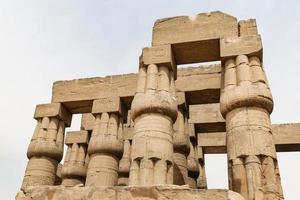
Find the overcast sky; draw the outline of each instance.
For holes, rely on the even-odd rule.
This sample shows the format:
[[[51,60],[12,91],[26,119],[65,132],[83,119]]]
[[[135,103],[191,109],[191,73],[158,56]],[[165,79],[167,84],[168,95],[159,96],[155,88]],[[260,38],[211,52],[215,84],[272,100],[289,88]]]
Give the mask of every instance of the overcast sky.
[[[52,83],[57,80],[62,80],[136,72],[138,67],[138,57],[143,47],[150,46],[152,25],[156,19],[161,18],[182,15],[194,15],[198,13],[219,10],[241,19],[256,18],[260,34],[262,35],[264,48],[264,62],[275,102],[275,107],[272,117],[272,123],[300,122],[300,58],[299,54],[300,40],[300,1],[296,0],[248,0],[205,0],[134,0],[92,0],[86,1],[68,0],[0,0],[0,103],[0,137],[1,141],[0,150],[0,199],[7,200],[14,198],[15,193],[19,190],[27,162],[26,151],[35,126],[33,115],[36,104],[49,103],[51,99],[51,91]],[[278,154],[284,192],[287,200],[300,200],[299,184],[300,176],[300,153],[282,153]],[[206,165],[209,188],[227,188],[226,155],[220,156],[207,156]],[[78,120],[74,120],[73,129],[78,129],[79,125]]]

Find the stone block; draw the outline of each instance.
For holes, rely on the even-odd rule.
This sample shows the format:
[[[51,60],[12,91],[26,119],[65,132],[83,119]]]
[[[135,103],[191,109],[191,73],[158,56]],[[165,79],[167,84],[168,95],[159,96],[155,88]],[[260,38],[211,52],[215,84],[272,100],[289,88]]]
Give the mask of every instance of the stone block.
[[[88,144],[89,140],[89,135],[88,131],[71,131],[66,134],[65,144],[71,144],[75,143],[80,144],[78,143]]]
[[[153,29],[152,45],[154,46],[166,44],[172,44],[172,48],[175,60],[177,64],[184,64],[219,60],[219,38],[238,37],[238,23],[236,18],[218,11],[214,12],[198,14],[194,16],[181,16],[156,20]]]
[[[239,36],[240,36],[257,35],[258,33],[256,21],[255,19],[249,19],[247,20],[243,20],[239,21],[238,26],[239,24]]]
[[[82,113],[81,124],[81,129],[84,130],[88,131],[92,131],[94,127],[94,123],[95,119],[94,115],[93,115],[90,113],[84,113],[83,115]]]
[[[186,106],[186,97],[184,92],[176,92],[176,97],[178,106],[186,108],[187,104]]]
[[[123,139],[126,140],[132,140],[134,135],[134,127],[128,127],[124,126],[123,129]]]
[[[143,48],[142,56],[141,61],[142,65],[146,65],[155,64],[159,66],[165,66],[169,67],[174,73],[175,77],[176,80],[177,74],[177,69],[176,65],[174,61],[171,45],[159,45],[161,46],[147,47]]]
[[[131,102],[136,91],[137,78],[136,74],[125,74],[123,75],[119,75],[71,80],[65,81],[58,81],[53,84],[52,95],[52,102],[62,102],[65,107],[72,113],[91,113],[93,101],[95,99],[104,98],[112,96],[119,96],[122,100],[123,103],[126,108],[131,108]],[[221,74],[221,65],[209,65],[207,66],[180,68],[178,70],[178,79],[175,81],[176,91],[184,91],[186,95],[189,104],[197,104],[204,103],[219,102],[220,96]]]
[[[190,117],[189,122],[192,123],[204,124],[207,123],[214,123],[225,122],[225,121],[220,112],[220,104],[218,103],[213,103],[209,104],[190,105]]]
[[[52,103],[48,104],[40,104],[36,106],[35,115],[34,113],[34,118],[37,119],[45,117],[57,117],[62,120],[66,123],[66,127],[68,127],[71,125],[72,115],[61,103]]]
[[[107,113],[116,113],[121,115],[123,112],[123,106],[120,97],[116,96],[111,96],[113,97],[102,98],[95,100],[94,100],[92,108],[92,114]]]
[[[227,58],[234,57],[235,57],[239,55],[258,56],[262,61],[262,50],[263,52],[262,41],[260,35],[251,35],[247,36],[244,36],[232,38],[224,38],[220,40],[220,55],[222,60]]]

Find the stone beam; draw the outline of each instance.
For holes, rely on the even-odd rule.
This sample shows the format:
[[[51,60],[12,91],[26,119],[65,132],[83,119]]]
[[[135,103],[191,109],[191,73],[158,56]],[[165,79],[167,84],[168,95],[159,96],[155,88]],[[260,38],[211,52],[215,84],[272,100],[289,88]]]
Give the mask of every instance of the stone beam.
[[[136,90],[137,76],[136,74],[126,74],[124,75],[119,75],[72,80],[66,81],[58,81],[53,84],[52,93],[52,102],[58,102],[63,103],[66,108],[72,113],[90,113],[91,111],[93,100],[106,97],[117,96],[121,98],[124,105],[128,110],[130,108],[133,97]],[[176,82],[175,83],[177,91],[184,91],[188,100],[188,104],[192,104],[215,103],[219,102],[220,94],[221,70],[220,65],[212,65],[208,66],[183,68],[179,68]]]
[[[153,30],[152,45],[154,46],[167,44],[171,44],[174,56],[177,64],[183,64],[220,60],[220,49],[219,42],[220,38],[234,37],[238,37],[238,23],[236,18],[218,11],[215,12],[203,13],[193,16],[183,16],[161,19],[157,20],[154,25]]]
[[[300,151],[300,123],[292,123],[290,124],[273,124],[272,127],[277,152],[281,152]],[[224,132],[213,132],[211,133],[198,133],[198,146],[202,146],[204,153],[209,154],[226,153],[226,133]]]

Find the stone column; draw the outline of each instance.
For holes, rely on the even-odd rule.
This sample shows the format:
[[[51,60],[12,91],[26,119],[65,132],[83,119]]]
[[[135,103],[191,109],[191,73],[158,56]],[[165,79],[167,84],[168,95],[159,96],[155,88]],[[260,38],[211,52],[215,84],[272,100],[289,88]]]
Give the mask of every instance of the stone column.
[[[190,147],[190,151],[187,159],[188,173],[188,183],[190,187],[196,189],[197,187],[197,179],[199,176],[199,165],[197,157],[197,150],[196,139],[190,138],[189,143]]]
[[[197,188],[202,189],[207,189],[207,184],[205,168],[205,162],[204,155],[202,147],[198,145],[197,148],[197,157],[199,165],[199,175],[197,179]]]
[[[35,112],[34,118],[38,121],[27,152],[27,156],[29,159],[21,188],[22,191],[28,186],[32,186],[53,185],[55,184],[57,168],[58,164],[62,158],[63,154],[63,150],[64,132],[66,126],[70,126],[71,122],[72,116],[60,103],[53,103],[49,104],[43,104],[37,105]]]
[[[65,144],[68,146],[67,151],[61,173],[62,175],[62,185],[67,186],[73,186],[82,184],[83,186],[85,183],[86,176],[87,170],[87,162],[86,164],[87,156],[87,149],[88,145],[89,137],[88,131],[72,131],[74,132],[69,132],[66,136]]]
[[[177,119],[173,126],[174,130],[173,142],[174,148],[174,152],[173,156],[174,162],[174,182],[172,182],[176,185],[183,185],[188,184],[188,178],[187,161],[187,157],[189,153],[189,147],[190,149],[189,140],[189,134],[187,129],[188,121],[187,123],[188,116],[187,107],[185,99],[185,95],[184,92],[176,92],[178,107],[178,112]]]
[[[127,139],[125,140],[124,141],[124,150],[122,158],[120,161],[119,166],[119,170],[118,185],[121,186],[128,186],[129,180],[129,174],[131,162],[131,141]]]
[[[176,66],[173,61],[171,45],[164,45],[148,48],[144,48],[138,75],[137,90],[132,103],[131,111],[131,115],[134,122],[134,133],[132,145],[132,152],[130,173],[129,180],[129,185],[142,186],[173,184],[173,124],[177,117],[177,105],[175,95],[175,88],[174,81],[176,78]]]
[[[121,159],[119,164],[119,168],[118,185],[121,186],[128,186],[129,182],[129,175],[131,163],[131,153],[132,147],[131,149],[132,144],[133,134],[133,129],[134,125],[132,120],[131,117],[131,110],[128,110],[127,118],[127,122],[124,125],[123,140],[124,138],[124,147],[122,159]]]
[[[221,53],[224,49],[224,54],[229,53],[234,55],[223,60],[223,77],[220,103],[222,116],[226,119],[227,145],[227,149],[229,166],[230,185],[231,189],[242,194],[245,198],[250,200],[273,199],[282,199],[281,186],[278,176],[276,152],[271,128],[270,115],[273,108],[273,102],[272,97],[261,61],[261,44],[256,44],[261,39],[257,36],[252,36],[256,38],[248,37],[244,38],[239,38],[226,43],[221,44]],[[237,54],[241,51],[249,54]],[[241,49],[246,44],[246,49]],[[259,50],[256,54],[250,52],[257,52]]]
[[[117,184],[118,176],[118,165],[123,153],[123,108],[121,100],[119,97],[112,97],[95,100],[93,103],[92,112],[95,117],[95,122],[91,138],[88,147],[89,161],[86,182],[86,186],[113,186]]]

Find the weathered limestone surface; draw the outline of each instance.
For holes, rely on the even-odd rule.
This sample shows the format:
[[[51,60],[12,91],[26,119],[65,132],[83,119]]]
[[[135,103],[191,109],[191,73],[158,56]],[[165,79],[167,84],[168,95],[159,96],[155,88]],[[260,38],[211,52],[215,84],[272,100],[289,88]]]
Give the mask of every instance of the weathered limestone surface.
[[[298,123],[292,123],[290,124],[275,124],[271,125],[273,134],[276,151],[279,152],[300,151],[300,124]],[[208,133],[198,133],[198,145],[202,147],[205,154],[226,153],[227,153],[226,146],[226,133],[224,132],[212,132]]]
[[[73,113],[91,113],[92,105],[93,100],[112,96],[120,96],[126,108],[130,108],[133,97],[136,91],[137,83],[137,74],[125,74],[123,75],[118,75],[103,77],[99,77],[82,79],[65,81],[58,81],[53,84],[52,93],[52,102],[61,102]],[[200,67],[180,68],[178,69],[177,80],[175,81],[176,91],[185,91],[190,104],[217,102],[219,102],[221,79],[221,70],[220,65],[213,65],[211,66]]]
[[[225,37],[238,37],[238,24],[237,19],[229,15],[216,11],[218,12],[202,13],[191,17],[183,16],[161,19],[156,21],[153,28],[152,46],[167,44],[172,44],[174,56],[176,57],[176,63],[179,64],[193,63],[211,61],[219,60],[220,57],[219,52],[219,39]]]
[[[131,74],[66,81],[54,82],[52,93],[52,103],[38,105],[34,117],[38,122],[28,149],[27,155],[29,159],[21,189],[17,196],[17,200],[44,199],[211,199],[283,200],[283,195],[276,152],[300,150],[300,124],[286,124],[272,125],[270,118],[273,108],[273,100],[264,69],[262,41],[257,29],[256,21],[252,19],[238,21],[236,18],[218,11],[199,14],[191,17],[183,16],[157,20],[153,28],[152,47],[144,47],[139,58],[139,74]],[[229,188],[236,192],[221,190],[194,190],[190,188],[207,189],[207,183],[205,171],[205,156],[209,153],[227,153],[228,161],[228,178]],[[72,114],[82,113],[81,131],[68,133],[65,140],[64,129],[71,125]],[[218,61],[221,65],[216,65],[182,68],[177,71],[177,65],[208,61]],[[64,142],[68,148],[63,165],[59,164],[62,157]]]
[[[81,200],[148,200],[180,200],[184,199],[203,200],[245,200],[239,194],[231,191],[225,190],[192,190],[185,186],[172,186],[150,187],[70,187],[68,188],[60,186],[58,187],[35,187],[28,188],[25,192],[25,194],[21,192],[17,194],[16,200],[60,200],[64,199]]]
[[[121,101],[119,97],[111,97],[107,98],[102,98],[94,101],[93,104],[92,112],[95,117],[95,121],[93,130],[89,144],[88,149],[89,160],[87,173],[86,184],[88,186],[113,186],[117,184],[118,178],[118,172],[119,160],[121,159],[123,152],[123,116],[124,112],[123,106]]]
[[[67,151],[64,162],[61,172],[62,181],[62,185],[67,186],[84,185],[86,177],[88,161],[87,149],[89,140],[89,135],[88,131],[72,131],[74,132],[69,132],[66,136],[65,143],[67,146]]]
[[[229,184],[229,188],[240,193],[244,197],[248,199],[283,199],[282,191],[275,146],[271,126],[270,115],[273,109],[273,101],[262,64],[260,57],[238,54],[237,50],[236,57],[225,60],[224,65],[222,68],[223,72],[222,87],[220,101],[220,109],[223,116],[226,120],[226,139],[228,163]]]
[[[146,59],[150,64],[146,65],[142,64],[139,70],[137,85],[137,89],[131,106],[131,117],[134,122],[134,134],[132,142],[132,147],[131,164],[129,178],[129,186],[146,186],[172,184],[173,182],[173,169],[174,165],[173,160],[173,125],[177,117],[177,103],[175,93],[175,73],[177,66],[173,66],[172,53],[173,52],[163,53],[171,56],[166,57],[169,59],[168,64],[159,62],[157,57],[161,58],[161,54],[151,54],[147,59],[144,54],[142,62],[143,64]],[[166,49],[166,51],[171,51],[171,49]]]

